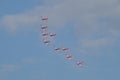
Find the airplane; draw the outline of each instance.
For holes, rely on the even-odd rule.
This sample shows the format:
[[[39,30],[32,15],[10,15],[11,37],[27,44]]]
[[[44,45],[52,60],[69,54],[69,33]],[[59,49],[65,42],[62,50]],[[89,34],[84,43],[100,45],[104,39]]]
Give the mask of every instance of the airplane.
[[[76,64],[80,67],[82,67],[84,62],[82,61],[76,61]]]
[[[45,26],[41,25],[41,29],[44,30],[45,28],[45,31],[48,27],[49,26]]]
[[[52,33],[50,33],[51,38],[52,37],[56,36],[56,34]]]
[[[47,45],[51,44],[50,43],[50,41],[48,40],[43,40],[43,42]]]
[[[62,48],[63,51],[68,51],[70,49],[68,48]]]
[[[65,54],[66,58],[70,60],[74,59],[73,58],[71,55],[67,54]]]
[[[62,49],[60,48],[58,48],[54,46],[54,50],[59,51]]]
[[[48,37],[49,34],[47,33],[42,33],[43,38],[44,37]]]
[[[48,18],[43,18],[41,15],[41,20],[44,21],[48,21]]]

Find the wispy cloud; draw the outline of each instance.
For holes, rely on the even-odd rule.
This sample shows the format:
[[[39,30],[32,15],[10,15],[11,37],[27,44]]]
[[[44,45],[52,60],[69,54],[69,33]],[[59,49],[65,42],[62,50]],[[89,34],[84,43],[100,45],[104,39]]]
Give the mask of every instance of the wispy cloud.
[[[72,22],[76,24],[81,28],[85,27],[86,28],[93,29],[102,26],[111,26],[109,25],[114,24],[116,27],[115,22],[116,22],[120,19],[119,12],[120,14],[119,7],[120,7],[119,4],[118,0],[109,0],[111,1],[105,0],[98,0],[100,1],[92,0],[66,0],[61,2],[61,4],[57,3],[60,1],[58,0],[56,1],[52,0],[54,1],[56,5],[52,6],[46,6],[48,5],[42,6],[38,6],[30,10],[19,14],[11,15],[7,15],[3,17],[3,21],[4,25],[12,28],[13,30],[16,27],[21,26],[21,25],[25,27],[27,25],[35,25],[38,21],[39,23],[40,17],[41,15],[45,15],[49,17],[50,19],[49,23],[53,25],[57,24],[58,26],[62,24],[64,25],[68,22]],[[46,3],[50,3],[52,1],[46,1]],[[104,20],[103,22],[101,21]],[[117,21],[114,21],[115,20]],[[83,27],[80,27],[81,26]]]
[[[30,10],[25,12],[21,12],[20,14],[7,15],[3,17],[2,22],[3,25],[9,29],[13,31],[19,29],[23,28],[23,29],[27,27],[27,28],[35,26],[39,26],[40,22],[40,17],[41,15],[49,17],[50,21],[49,19],[48,25],[52,27],[50,28],[53,28],[70,27],[65,25],[71,23],[72,23],[74,28],[75,28],[77,33],[75,34],[80,37],[78,37],[80,42],[78,43],[82,43],[83,46],[89,46],[91,49],[91,45],[93,47],[98,47],[108,45],[108,42],[113,44],[118,37],[120,33],[120,22],[119,24],[120,18],[120,9],[119,11],[120,6],[120,2],[117,0],[77,0],[66,0],[62,1],[58,0],[52,0],[53,3],[54,1],[54,5],[50,7],[51,1],[44,0],[46,4],[43,6],[37,6]],[[95,36],[100,37],[96,39],[97,38]],[[86,40],[87,39],[89,40]]]
[[[18,70],[20,67],[18,65],[10,64],[2,64],[4,65],[0,65],[0,72],[12,72]]]

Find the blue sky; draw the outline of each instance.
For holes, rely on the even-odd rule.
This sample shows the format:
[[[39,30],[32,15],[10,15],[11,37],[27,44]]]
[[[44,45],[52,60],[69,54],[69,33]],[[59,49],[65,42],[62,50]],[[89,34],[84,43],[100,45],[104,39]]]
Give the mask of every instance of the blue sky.
[[[120,3],[118,0],[61,0],[18,0],[1,0],[0,3],[0,42],[0,80],[115,80],[119,80],[120,68],[120,29],[120,22],[119,24],[120,18],[120,9],[119,11]],[[42,38],[40,34],[40,24],[43,24],[40,20],[41,15],[49,18],[49,21],[45,24],[48,25],[48,31],[58,34],[52,43],[48,47],[42,43]],[[54,45],[60,47],[64,46],[70,48],[69,54],[73,55],[74,60],[81,60],[85,62],[84,67],[80,68],[76,67],[75,61],[69,61],[63,56],[64,52],[55,52],[52,47]]]

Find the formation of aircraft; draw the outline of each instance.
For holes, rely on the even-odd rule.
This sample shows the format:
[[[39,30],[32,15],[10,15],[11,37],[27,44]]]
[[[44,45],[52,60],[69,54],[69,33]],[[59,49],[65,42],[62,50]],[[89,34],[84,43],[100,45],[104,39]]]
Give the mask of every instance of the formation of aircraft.
[[[66,59],[70,60],[74,60],[75,64],[79,67],[81,67],[85,64],[84,63],[83,61],[75,60],[73,56],[70,54],[69,53],[69,48],[63,47],[56,47],[56,46],[55,44],[52,48],[54,49],[52,50],[59,51],[63,51],[63,55],[67,58]],[[56,34],[54,33],[49,33],[48,30],[48,26],[44,24],[45,25],[41,24],[40,27],[41,25],[41,30],[43,39],[43,43],[48,46],[53,44],[50,43],[53,41],[49,40],[48,36],[49,37],[52,38],[56,36]],[[41,21],[45,23],[47,23],[48,19],[49,18],[44,17],[46,18],[42,17],[41,16]]]

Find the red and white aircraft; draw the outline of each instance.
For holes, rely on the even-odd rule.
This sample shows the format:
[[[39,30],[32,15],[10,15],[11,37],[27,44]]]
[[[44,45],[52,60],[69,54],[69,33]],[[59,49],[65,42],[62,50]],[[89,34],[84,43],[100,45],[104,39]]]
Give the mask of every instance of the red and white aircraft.
[[[55,37],[57,35],[53,33],[48,34],[52,37]]]
[[[76,61],[76,65],[80,67],[82,67],[84,63],[83,61]]]
[[[41,25],[41,29],[43,30],[47,30],[48,26],[45,26]]]
[[[48,18],[43,18],[41,15],[41,20],[44,21],[48,21]]]
[[[50,43],[50,41],[48,40],[43,40],[43,42],[47,45],[51,44]]]
[[[49,33],[42,33],[42,36],[47,38],[49,35]]]
[[[67,54],[65,54],[66,58],[70,60],[74,59],[73,58],[71,55]]]
[[[60,48],[58,48],[54,46],[54,50],[59,51],[62,49]]]
[[[63,51],[68,52],[69,48],[62,48]]]

